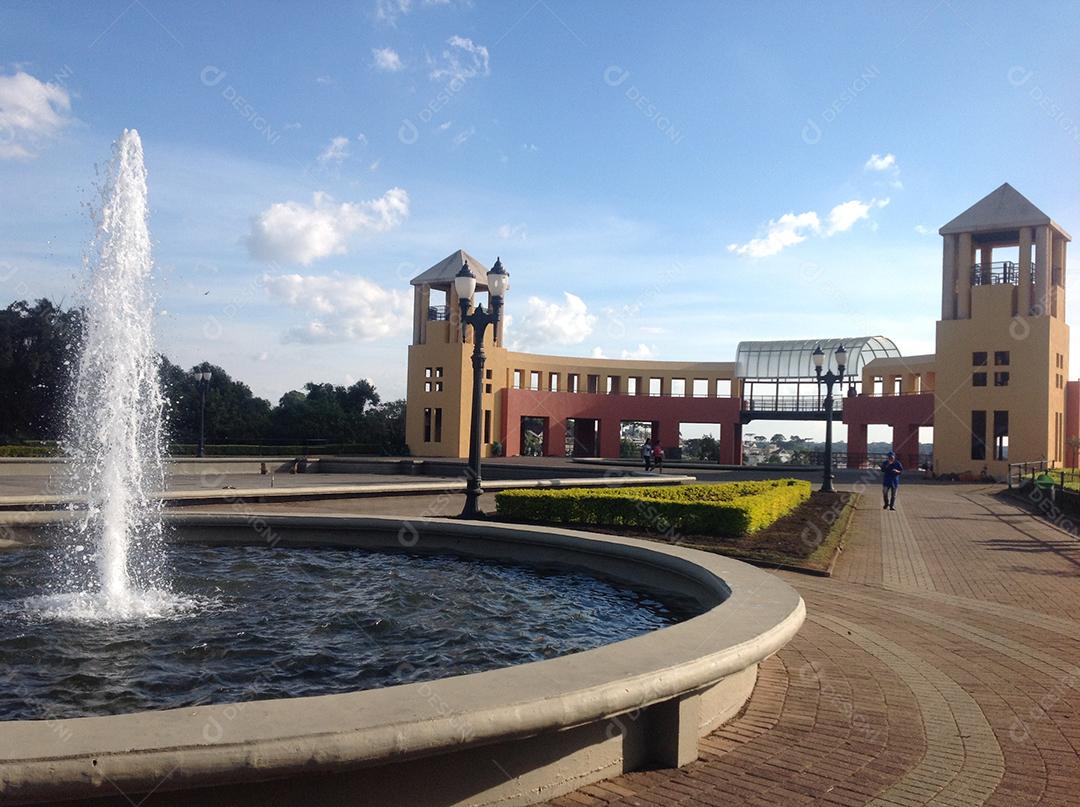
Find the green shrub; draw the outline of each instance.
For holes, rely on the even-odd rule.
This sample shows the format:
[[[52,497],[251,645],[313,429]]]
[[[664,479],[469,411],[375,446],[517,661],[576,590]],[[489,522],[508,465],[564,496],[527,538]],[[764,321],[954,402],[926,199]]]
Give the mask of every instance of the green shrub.
[[[791,479],[658,487],[614,488],[525,489],[504,491],[496,494],[497,512],[507,519],[586,526],[627,527],[665,532],[671,529],[690,534],[738,537],[751,534],[769,525],[808,499],[810,495],[810,482]]]
[[[45,445],[36,444],[32,445],[0,445],[0,457],[9,458],[18,458],[51,457],[59,456],[59,449],[54,445]]]

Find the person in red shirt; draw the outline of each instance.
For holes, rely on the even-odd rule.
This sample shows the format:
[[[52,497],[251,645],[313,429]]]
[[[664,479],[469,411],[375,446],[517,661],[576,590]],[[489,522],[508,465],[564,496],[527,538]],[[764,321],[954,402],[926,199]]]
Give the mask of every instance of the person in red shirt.
[[[662,473],[663,469],[664,451],[658,439],[653,446],[653,461],[657,472]]]

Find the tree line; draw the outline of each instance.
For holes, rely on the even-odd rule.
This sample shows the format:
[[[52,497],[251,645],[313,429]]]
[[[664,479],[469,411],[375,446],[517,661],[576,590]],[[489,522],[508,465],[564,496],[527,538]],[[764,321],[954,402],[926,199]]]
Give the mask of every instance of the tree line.
[[[366,453],[399,454],[406,452],[404,430],[405,401],[382,401],[374,386],[364,379],[348,386],[311,382],[282,396],[276,405],[254,395],[247,385],[231,377],[225,369],[207,362],[186,370],[162,355],[160,365],[167,432],[174,447],[198,442],[200,390],[193,374],[197,370],[213,374],[206,395],[205,441],[209,445],[298,445],[316,448],[323,444],[344,445]],[[45,298],[32,303],[17,301],[0,311],[0,439],[0,444],[61,440],[67,399],[77,361],[84,315],[80,308],[63,309]]]

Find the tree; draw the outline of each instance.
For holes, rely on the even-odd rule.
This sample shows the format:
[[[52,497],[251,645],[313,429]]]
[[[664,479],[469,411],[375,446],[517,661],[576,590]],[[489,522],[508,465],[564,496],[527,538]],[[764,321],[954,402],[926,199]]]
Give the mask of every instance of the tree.
[[[46,299],[39,299],[32,304],[16,300],[0,313],[0,410],[0,439],[7,441],[25,439],[49,440],[58,438],[62,432],[64,413],[82,334],[83,313],[80,308],[63,310]]]
[[[161,365],[161,377],[164,396],[166,400],[166,428],[172,442],[190,444],[198,441],[200,392],[193,374],[196,370],[212,373],[206,396],[206,443],[211,444],[236,443],[257,443],[265,437],[269,426],[270,404],[264,399],[255,397],[247,385],[234,379],[221,367],[208,363],[201,363],[187,372],[162,356]]]

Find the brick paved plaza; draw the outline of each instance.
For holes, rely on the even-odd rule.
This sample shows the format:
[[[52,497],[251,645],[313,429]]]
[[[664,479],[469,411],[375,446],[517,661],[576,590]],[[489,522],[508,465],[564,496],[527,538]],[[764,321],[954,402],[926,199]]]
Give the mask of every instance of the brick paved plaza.
[[[746,713],[702,741],[700,760],[682,769],[631,773],[551,801],[553,807],[592,805],[904,805],[1078,805],[1080,795],[1080,541],[995,496],[998,487],[907,485],[896,512],[882,512],[874,490],[862,498],[848,537],[848,547],[831,580],[783,573],[807,601],[808,620],[796,639],[763,666]]]

